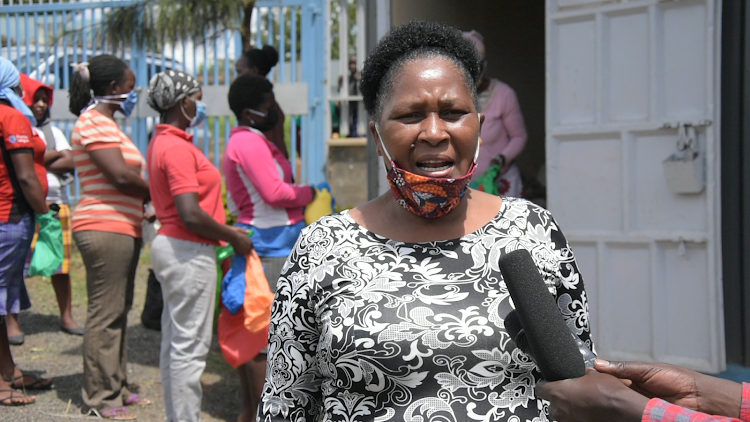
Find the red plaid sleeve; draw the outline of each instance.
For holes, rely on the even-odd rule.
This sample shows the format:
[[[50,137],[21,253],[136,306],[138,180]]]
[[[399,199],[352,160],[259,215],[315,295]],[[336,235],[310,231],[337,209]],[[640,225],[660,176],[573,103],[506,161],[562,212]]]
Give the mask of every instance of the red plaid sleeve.
[[[642,418],[642,422],[741,422],[740,419],[709,415],[704,413],[700,413],[680,406],[674,405],[660,399],[654,398],[649,401]]]
[[[741,408],[740,419],[744,422],[750,422],[750,383],[743,383],[743,387]]]
[[[715,416],[697,412],[683,407],[671,404],[663,400],[656,398],[650,400],[643,414],[642,422],[750,422],[750,383],[743,383],[743,390],[740,419],[721,416]]]

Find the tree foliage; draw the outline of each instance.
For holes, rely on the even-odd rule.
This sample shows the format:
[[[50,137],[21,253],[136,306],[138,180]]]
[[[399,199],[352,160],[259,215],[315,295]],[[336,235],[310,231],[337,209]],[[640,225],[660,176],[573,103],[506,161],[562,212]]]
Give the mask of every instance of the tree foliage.
[[[107,16],[104,23],[109,42],[116,46],[128,46],[134,41],[141,45],[162,45],[168,42],[173,44],[179,41],[189,39],[199,42],[216,35],[223,30],[239,30],[242,36],[244,50],[250,45],[250,21],[255,0],[144,0],[134,6],[115,8]]]

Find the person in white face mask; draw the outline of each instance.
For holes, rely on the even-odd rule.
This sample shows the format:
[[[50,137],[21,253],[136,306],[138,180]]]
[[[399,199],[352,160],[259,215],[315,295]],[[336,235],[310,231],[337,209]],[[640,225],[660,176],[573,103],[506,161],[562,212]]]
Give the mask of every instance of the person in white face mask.
[[[193,137],[185,131],[202,123],[206,116],[206,107],[202,100],[201,84],[188,73],[171,70],[156,74],[149,83],[149,105],[161,115],[161,123],[155,127],[155,135],[150,142],[147,157],[151,196],[161,227],[151,246],[151,261],[156,278],[161,284],[164,303],[161,324],[162,335],[160,366],[167,422],[196,422],[201,420],[201,405],[202,391],[200,380],[211,344],[217,277],[215,248],[221,240],[230,243],[238,254],[247,254],[254,247],[245,229],[225,225],[225,212],[222,199],[221,173],[193,143]]]
[[[145,176],[145,160],[137,147],[120,129],[114,120],[115,113],[119,112],[127,116],[132,112],[137,100],[135,75],[121,59],[110,55],[98,55],[88,62],[77,65],[71,79],[69,110],[79,116],[74,128],[71,140],[75,165],[81,183],[81,195],[72,219],[73,237],[82,256],[87,274],[88,312],[84,335],[83,353],[84,357],[83,390],[84,411],[95,411],[106,418],[135,419],[136,415],[123,406],[148,404],[150,402],[129,391],[126,363],[127,349],[127,315],[133,303],[135,274],[142,243],[142,222],[144,218],[144,203],[150,196]]]

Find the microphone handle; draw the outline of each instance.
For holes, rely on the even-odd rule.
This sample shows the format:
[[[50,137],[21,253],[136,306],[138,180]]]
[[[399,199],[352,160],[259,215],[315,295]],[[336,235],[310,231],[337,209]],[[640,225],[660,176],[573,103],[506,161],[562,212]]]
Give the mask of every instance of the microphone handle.
[[[597,358],[597,355],[593,353],[590,349],[573,331],[573,330],[568,327],[575,341],[579,351],[581,354],[586,368],[594,368],[594,362]]]
[[[586,368],[594,368],[594,363],[597,357],[583,341],[571,330],[571,334],[582,357]],[[536,363],[536,361],[530,349],[524,330],[522,329],[513,340],[517,347],[526,354],[530,356],[532,360]]]

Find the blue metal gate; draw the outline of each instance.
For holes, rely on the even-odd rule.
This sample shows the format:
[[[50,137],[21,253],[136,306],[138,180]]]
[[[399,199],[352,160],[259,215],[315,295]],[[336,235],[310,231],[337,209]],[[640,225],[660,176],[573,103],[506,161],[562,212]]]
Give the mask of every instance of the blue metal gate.
[[[56,100],[51,110],[54,123],[70,137],[75,118],[67,109],[67,91],[73,64],[103,53],[115,54],[127,61],[136,75],[136,85],[140,92],[139,104],[132,116],[118,122],[145,155],[151,130],[158,118],[145,102],[148,82],[153,74],[166,69],[179,69],[197,76],[204,84],[204,96],[215,100],[209,103],[209,117],[203,126],[195,129],[195,142],[218,166],[232,126],[236,123],[226,101],[229,83],[235,77],[234,64],[243,51],[239,31],[215,28],[200,41],[183,40],[173,45],[145,45],[134,37],[127,48],[108,44],[103,17],[117,9],[143,4],[143,0],[81,1],[62,2],[55,0],[11,0],[11,4],[0,7],[0,55],[13,61],[21,72],[53,86]],[[278,100],[290,120],[289,134],[292,157],[301,156],[302,173],[295,176],[300,183],[314,184],[325,180],[326,130],[326,28],[327,0],[257,0],[251,30],[256,46],[271,44],[280,52],[280,62],[272,73]],[[298,131],[301,138],[301,152],[297,147]],[[77,198],[78,184],[72,198]]]

